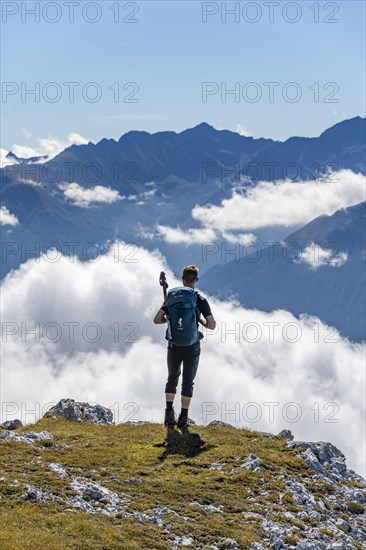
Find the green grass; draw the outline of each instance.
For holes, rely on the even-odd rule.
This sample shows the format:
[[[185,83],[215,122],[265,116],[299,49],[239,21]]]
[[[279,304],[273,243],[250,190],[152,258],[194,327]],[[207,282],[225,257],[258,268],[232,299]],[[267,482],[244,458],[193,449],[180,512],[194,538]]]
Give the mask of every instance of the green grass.
[[[252,542],[260,540],[258,519],[245,519],[242,512],[262,513],[269,504],[283,511],[284,507],[295,512],[298,508],[286,494],[279,505],[279,492],[284,492],[284,485],[275,479],[284,470],[290,475],[300,478],[309,468],[281,438],[266,438],[253,431],[226,427],[192,427],[189,434],[184,436],[174,430],[168,432],[161,424],[101,426],[51,419],[43,419],[33,426],[28,426],[17,432],[48,430],[54,435],[54,442],[37,442],[32,445],[0,439],[0,479],[0,504],[1,508],[0,545],[1,550],[32,549],[131,549],[172,548],[169,539],[178,536],[191,536],[200,547],[218,542],[218,537],[234,538],[242,549],[249,548]],[[164,528],[148,521],[140,524],[136,518],[127,518],[121,513],[112,518],[101,514],[89,514],[72,508],[66,503],[40,503],[18,498],[26,491],[26,484],[31,484],[44,491],[49,491],[63,499],[76,495],[70,484],[71,475],[87,477],[114,491],[128,495],[130,501],[125,511],[144,511],[159,506],[167,506],[180,515],[166,515],[164,522],[171,525],[171,534],[164,532]],[[241,464],[234,457],[254,453],[263,460],[262,473],[243,470],[230,473]],[[195,500],[201,504],[224,505],[223,513],[210,512],[188,504]],[[63,478],[49,468],[51,462],[56,462],[65,467],[70,476]],[[257,501],[249,500],[264,490],[270,490],[270,495]],[[142,484],[128,484],[123,481],[133,476],[141,478]],[[227,463],[222,470],[210,470],[212,462]],[[70,447],[59,450],[52,448],[53,443],[65,443]],[[185,521],[180,516],[188,516],[195,521]]]
[[[300,540],[300,538],[294,535],[285,535],[283,540],[286,544],[293,545],[295,546]]]
[[[349,502],[348,505],[348,510],[353,514],[360,514],[364,513],[365,509],[365,506],[359,503],[353,502]]]

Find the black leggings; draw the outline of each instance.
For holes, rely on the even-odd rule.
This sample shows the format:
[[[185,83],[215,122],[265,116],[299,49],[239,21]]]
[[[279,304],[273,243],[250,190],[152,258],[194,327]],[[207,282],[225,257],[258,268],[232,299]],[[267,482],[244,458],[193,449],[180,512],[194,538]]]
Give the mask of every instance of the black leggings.
[[[167,347],[167,355],[168,377],[165,389],[165,393],[176,393],[179,377],[181,373],[181,365],[183,361],[182,389],[181,394],[188,397],[192,397],[193,393],[194,378],[195,378],[198,366],[201,348],[200,347],[200,342],[199,342],[190,346],[178,347],[180,346]]]

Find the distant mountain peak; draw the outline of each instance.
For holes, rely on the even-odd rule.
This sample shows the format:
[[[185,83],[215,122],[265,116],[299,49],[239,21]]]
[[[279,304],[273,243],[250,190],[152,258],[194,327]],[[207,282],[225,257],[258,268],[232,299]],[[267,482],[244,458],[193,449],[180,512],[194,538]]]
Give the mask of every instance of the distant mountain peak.
[[[6,156],[6,158],[13,158],[17,160],[19,160],[19,158],[11,151],[10,150]]]
[[[127,132],[120,137],[118,141],[124,140],[127,137],[137,137],[146,136],[153,137],[173,135],[183,135],[186,133],[211,133],[219,131],[209,124],[205,122],[202,122],[191,128],[187,128],[179,132],[171,131],[173,130],[160,131],[152,133],[142,130],[131,130]]]
[[[48,156],[47,155],[41,156],[28,157],[28,158],[19,157],[11,151],[9,151],[6,156],[6,158],[14,160],[18,162],[19,163],[26,163],[24,164],[31,163],[35,163],[48,158]]]
[[[206,122],[203,121],[191,129],[202,130],[208,130],[212,131],[212,130],[216,131],[218,130],[211,125]]]
[[[328,135],[340,130],[344,131],[346,128],[349,133],[362,129],[365,133],[366,122],[366,118],[358,116],[352,118],[341,121],[328,128],[321,133],[320,137],[328,136]]]
[[[208,135],[217,133],[220,130],[218,130],[211,125],[206,122],[202,122],[191,128],[188,128],[179,133],[182,135],[189,134],[199,134],[204,135],[202,134]]]

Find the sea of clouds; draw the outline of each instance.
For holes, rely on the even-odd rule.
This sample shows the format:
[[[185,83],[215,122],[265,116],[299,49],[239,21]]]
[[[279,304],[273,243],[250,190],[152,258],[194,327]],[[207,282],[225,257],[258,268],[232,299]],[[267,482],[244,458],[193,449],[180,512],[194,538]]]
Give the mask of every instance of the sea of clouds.
[[[171,271],[165,259],[158,250],[151,252],[141,247],[132,258],[126,242],[115,242],[108,253],[89,262],[67,257],[31,259],[7,275],[1,286],[1,323],[2,333],[1,382],[1,420],[17,417],[32,423],[50,406],[60,399],[68,397],[84,401],[97,402],[114,410],[116,422],[144,419],[163,423],[165,402],[164,390],[167,375],[165,325],[155,325],[152,319],[162,303],[162,290],[158,283],[160,271],[165,270],[170,287],[182,284]],[[199,425],[215,419],[252,429],[277,433],[283,429],[290,429],[297,440],[330,441],[345,453],[348,466],[365,476],[365,344],[356,344],[346,339],[314,317],[302,316],[298,319],[287,311],[277,310],[269,313],[246,309],[233,301],[220,301],[202,292],[208,299],[217,323],[216,331],[203,330],[202,351],[189,414]],[[180,385],[178,385],[175,409],[179,411]]]

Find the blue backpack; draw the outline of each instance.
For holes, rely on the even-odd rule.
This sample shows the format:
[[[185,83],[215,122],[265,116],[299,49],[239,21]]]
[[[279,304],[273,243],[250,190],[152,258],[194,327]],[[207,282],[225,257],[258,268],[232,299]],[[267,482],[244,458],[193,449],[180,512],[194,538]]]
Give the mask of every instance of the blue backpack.
[[[165,338],[171,343],[177,346],[189,346],[198,342],[203,334],[198,331],[198,321],[200,313],[198,309],[196,292],[191,287],[181,286],[170,289],[167,294],[167,304],[169,316],[168,325]]]

